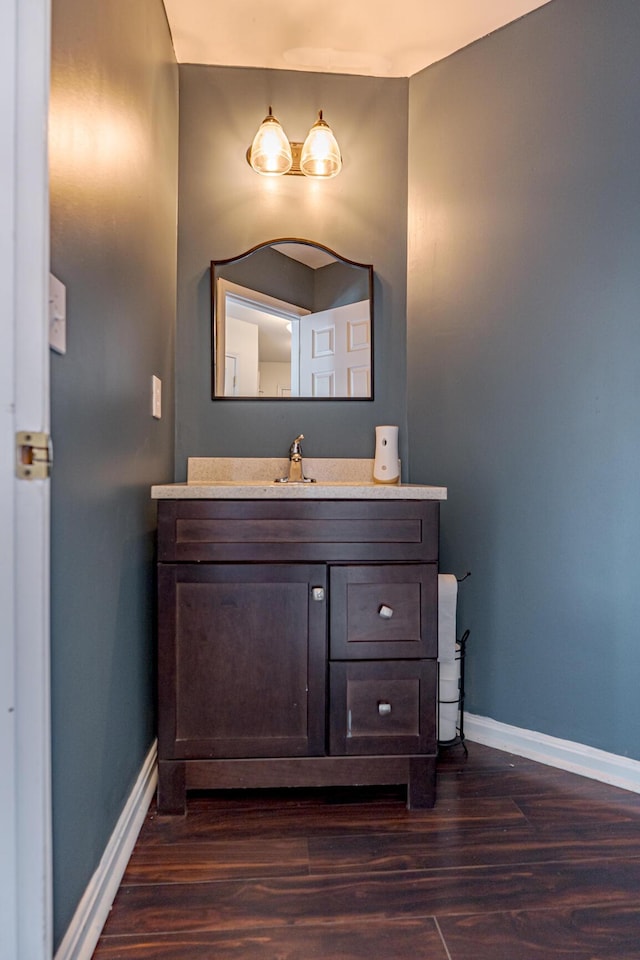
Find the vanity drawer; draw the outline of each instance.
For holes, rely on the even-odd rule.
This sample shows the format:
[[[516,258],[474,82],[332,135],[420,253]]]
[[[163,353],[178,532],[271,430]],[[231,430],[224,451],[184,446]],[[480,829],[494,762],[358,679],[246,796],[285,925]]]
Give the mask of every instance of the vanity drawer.
[[[437,564],[332,566],[330,573],[331,617],[330,642],[330,655],[332,659],[361,659],[366,660],[404,658],[423,659],[437,656]]]
[[[439,525],[439,505],[438,501],[270,500],[159,500],[159,561],[164,562],[216,561],[243,562],[286,562],[437,561]]]
[[[391,753],[422,754],[435,750],[435,708],[433,691],[436,680],[436,660],[399,662],[367,661],[334,662],[330,663],[330,751],[332,755],[382,755]]]

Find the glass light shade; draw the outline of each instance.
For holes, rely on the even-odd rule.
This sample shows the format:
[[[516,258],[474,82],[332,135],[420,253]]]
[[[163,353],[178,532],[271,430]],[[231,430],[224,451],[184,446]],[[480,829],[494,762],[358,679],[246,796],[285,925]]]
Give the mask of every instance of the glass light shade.
[[[326,179],[334,177],[339,173],[342,167],[342,161],[339,148],[335,137],[331,129],[322,116],[321,110],[318,119],[311,128],[304,143],[301,154],[300,165],[301,170],[306,176]]]
[[[269,112],[261,124],[255,136],[250,150],[249,161],[251,166],[257,173],[267,176],[280,176],[286,174],[292,166],[292,157],[291,148],[280,122],[273,116],[271,106]]]

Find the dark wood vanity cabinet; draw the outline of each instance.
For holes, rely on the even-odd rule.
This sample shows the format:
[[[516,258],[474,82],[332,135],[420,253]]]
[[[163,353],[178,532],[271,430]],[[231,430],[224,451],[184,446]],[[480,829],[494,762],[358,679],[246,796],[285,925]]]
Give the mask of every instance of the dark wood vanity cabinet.
[[[187,789],[407,783],[409,807],[432,806],[435,798],[438,502],[421,500],[159,500],[158,584],[159,812],[183,812]]]

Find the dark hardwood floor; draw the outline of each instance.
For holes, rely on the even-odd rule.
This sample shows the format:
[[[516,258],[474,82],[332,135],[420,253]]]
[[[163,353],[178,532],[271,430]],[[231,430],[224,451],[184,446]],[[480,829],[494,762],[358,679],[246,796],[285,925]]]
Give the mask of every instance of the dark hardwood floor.
[[[150,809],[93,960],[434,960],[640,960],[640,796],[472,743],[467,758],[458,746],[444,752],[439,761],[438,798],[435,810],[409,812],[402,788],[213,793],[189,796],[187,817],[159,816]]]

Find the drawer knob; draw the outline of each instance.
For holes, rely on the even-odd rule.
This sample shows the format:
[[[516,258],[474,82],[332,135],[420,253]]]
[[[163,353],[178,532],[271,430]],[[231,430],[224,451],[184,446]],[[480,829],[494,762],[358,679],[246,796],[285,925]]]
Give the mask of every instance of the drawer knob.
[[[378,711],[380,716],[387,716],[391,714],[392,706],[388,701],[378,701]]]
[[[380,617],[384,619],[391,619],[394,613],[393,609],[387,605],[384,604],[380,606],[378,612]]]
[[[312,596],[314,601],[323,601],[325,598],[325,592],[323,587],[312,587]]]

